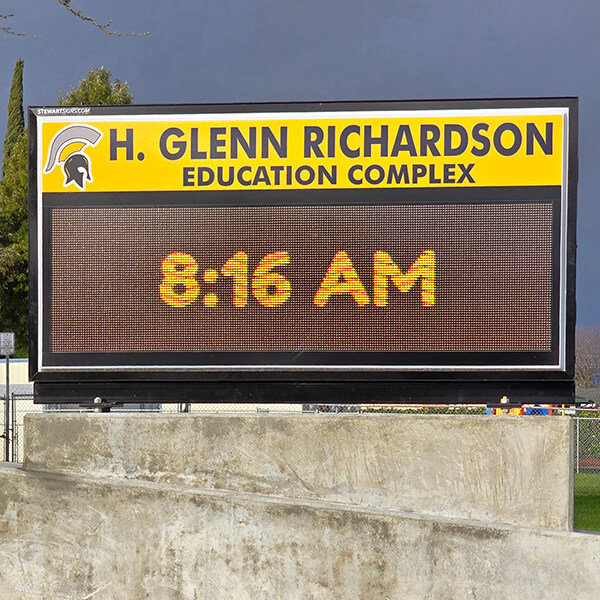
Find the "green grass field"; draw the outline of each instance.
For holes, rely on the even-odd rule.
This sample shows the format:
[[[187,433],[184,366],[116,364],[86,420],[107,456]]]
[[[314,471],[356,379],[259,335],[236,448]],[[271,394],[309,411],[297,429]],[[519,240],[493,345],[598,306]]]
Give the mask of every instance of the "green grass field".
[[[600,496],[600,473],[574,473],[574,488],[575,496],[590,495],[595,495]]]
[[[576,473],[574,476],[574,528],[591,531],[600,531],[600,474],[584,473]]]

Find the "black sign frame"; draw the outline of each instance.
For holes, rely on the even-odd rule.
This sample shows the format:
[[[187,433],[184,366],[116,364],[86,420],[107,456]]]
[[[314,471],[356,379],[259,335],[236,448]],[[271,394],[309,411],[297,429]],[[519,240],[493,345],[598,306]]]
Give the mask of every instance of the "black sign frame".
[[[49,351],[49,306],[40,307],[39,298],[49,296],[52,276],[48,269],[40,269],[39,258],[47,265],[50,251],[49,212],[53,206],[74,205],[65,195],[55,194],[39,214],[37,119],[48,108],[36,107],[29,109],[30,283],[30,377],[34,383],[36,402],[68,403],[88,401],[99,395],[109,401],[178,402],[232,402],[371,403],[409,402],[436,403],[489,403],[505,395],[523,402],[572,403],[574,396],[575,267],[576,235],[577,135],[577,98],[547,98],[543,99],[391,102],[90,107],[90,115],[166,115],[210,113],[345,111],[352,110],[442,110],[447,109],[568,108],[568,153],[566,194],[556,196],[556,189],[530,188],[511,187],[511,201],[545,197],[558,204],[553,225],[553,266],[552,352],[428,352],[412,353],[332,352],[310,353],[268,352],[203,353],[203,357],[182,353],[75,353],[67,357]],[[506,196],[506,188],[444,189],[444,202],[467,201],[480,196],[491,202]],[[253,192],[236,193],[249,205],[264,204],[300,204],[299,196],[290,190],[269,194]],[[161,193],[129,193],[128,202],[141,205],[161,204]],[[312,190],[310,203],[340,203],[339,194]],[[75,203],[84,206],[98,203],[93,194],[81,194]],[[354,203],[369,203],[369,194],[353,189]],[[422,200],[440,193],[422,188],[418,193]],[[200,359],[205,369],[186,368]],[[563,294],[563,317],[559,316],[559,293]],[[197,202],[197,195],[183,200],[182,204]],[[415,192],[407,191],[406,198]]]

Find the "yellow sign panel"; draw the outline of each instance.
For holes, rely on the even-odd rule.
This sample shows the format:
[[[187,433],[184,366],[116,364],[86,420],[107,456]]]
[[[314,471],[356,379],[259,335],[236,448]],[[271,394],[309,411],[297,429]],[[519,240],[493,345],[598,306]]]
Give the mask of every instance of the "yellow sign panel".
[[[378,111],[209,115],[163,115],[117,117],[103,116],[46,118],[41,121],[38,133],[38,146],[41,150],[38,168],[43,192],[81,192],[281,189],[416,188],[562,185],[564,157],[564,116],[562,111],[545,109],[542,114],[492,111],[458,111],[454,113]]]

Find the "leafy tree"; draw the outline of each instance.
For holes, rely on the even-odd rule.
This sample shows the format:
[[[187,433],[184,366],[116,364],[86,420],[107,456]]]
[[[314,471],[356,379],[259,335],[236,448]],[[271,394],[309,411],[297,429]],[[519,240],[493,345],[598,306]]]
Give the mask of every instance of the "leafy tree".
[[[110,81],[112,76],[111,72],[103,67],[95,69],[91,68],[86,78],[80,82],[77,88],[73,87],[69,93],[65,96],[60,95],[58,102],[60,106],[69,105],[101,105],[114,104],[119,105],[130,104],[133,99],[133,96],[127,82],[121,82],[118,78],[112,82]]]
[[[28,164],[27,135],[24,122],[23,107],[23,61],[18,59],[14,70],[8,106],[7,131],[3,149],[3,176],[0,182],[0,330],[16,332],[16,356],[27,356],[28,340],[28,251],[27,228],[27,180]]]
[[[6,165],[0,187],[0,330],[5,331],[14,331],[16,340],[16,357],[26,357],[28,353],[28,238],[27,215],[27,167],[28,163],[27,144],[27,136],[24,131],[16,143]]]

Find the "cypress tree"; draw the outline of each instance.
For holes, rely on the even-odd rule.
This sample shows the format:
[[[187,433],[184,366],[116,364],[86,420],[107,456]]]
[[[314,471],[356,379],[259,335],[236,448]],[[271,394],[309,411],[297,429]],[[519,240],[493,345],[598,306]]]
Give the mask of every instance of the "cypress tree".
[[[2,176],[0,183],[0,331],[14,331],[16,335],[16,356],[27,356],[28,342],[28,256],[27,233],[27,134],[24,121],[23,104],[23,60],[18,60],[15,66],[9,98],[7,130],[3,149]]]
[[[2,172],[4,173],[7,167],[9,158],[19,139],[23,134],[25,127],[23,104],[23,75],[24,61],[20,59],[16,62],[13,74],[8,105],[8,116],[7,127],[3,150]]]

